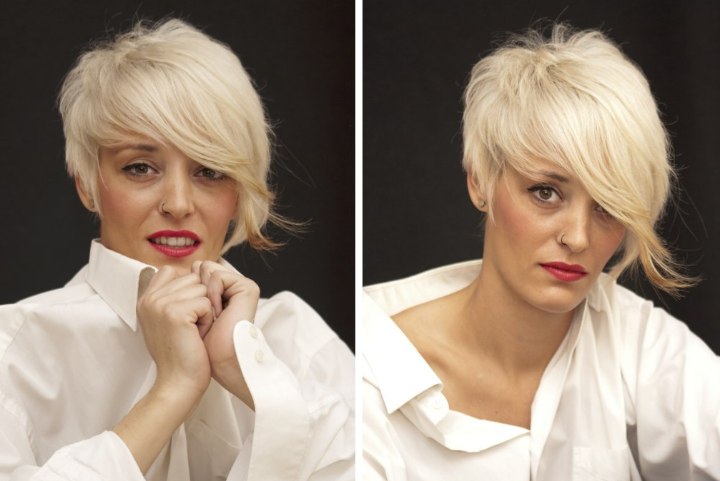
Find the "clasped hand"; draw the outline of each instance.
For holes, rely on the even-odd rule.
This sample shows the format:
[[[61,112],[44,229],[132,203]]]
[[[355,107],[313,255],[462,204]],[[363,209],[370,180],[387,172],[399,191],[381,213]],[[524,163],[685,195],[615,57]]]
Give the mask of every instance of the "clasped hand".
[[[147,347],[157,366],[156,386],[160,385],[198,399],[207,388],[211,377],[252,408],[252,400],[238,363],[233,340],[233,327],[241,320],[253,321],[259,298],[259,288],[255,282],[214,262],[208,261],[195,261],[189,274],[180,275],[174,268],[166,266],[161,268],[152,279],[137,304],[137,312]]]

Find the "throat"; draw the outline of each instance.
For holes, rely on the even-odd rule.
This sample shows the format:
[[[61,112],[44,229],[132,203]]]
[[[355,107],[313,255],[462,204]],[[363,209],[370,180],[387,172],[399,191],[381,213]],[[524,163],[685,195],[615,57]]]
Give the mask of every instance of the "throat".
[[[496,301],[497,297],[489,295],[479,278],[466,288],[462,307],[453,327],[455,339],[465,344],[475,352],[481,353],[484,362],[490,362],[496,365],[510,378],[520,379],[528,375],[542,373],[564,339],[572,323],[573,312],[558,314],[549,314],[514,303],[505,303]]]

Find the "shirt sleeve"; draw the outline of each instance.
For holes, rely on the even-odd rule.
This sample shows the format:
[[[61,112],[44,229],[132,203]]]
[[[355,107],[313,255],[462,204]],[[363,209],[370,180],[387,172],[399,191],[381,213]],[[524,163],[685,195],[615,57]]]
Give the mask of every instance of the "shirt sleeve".
[[[632,340],[637,344],[625,352],[639,354],[627,356],[626,360],[633,368],[630,397],[634,400],[633,416],[629,419],[630,439],[635,438],[635,452],[643,479],[680,481],[720,479],[720,360],[707,345],[689,330],[686,325],[678,321],[661,309],[653,308],[648,301],[641,308],[639,322],[629,325]]]
[[[37,466],[28,434],[16,411],[7,399],[3,399],[0,411],[0,480],[17,481],[104,481],[114,480],[144,481],[144,478],[127,447],[115,433],[108,431],[88,439],[63,447],[55,452],[42,466]]]
[[[393,427],[388,418],[384,404],[376,387],[364,379],[362,384],[363,406],[363,459],[361,469],[363,481],[407,481],[404,460],[396,445],[396,438]]]
[[[354,358],[349,349],[312,309],[295,295],[286,292],[274,296],[259,309],[255,325],[243,320],[234,329],[234,343],[240,366],[253,398],[255,409],[253,433],[244,443],[228,477],[229,481],[295,480],[329,481],[354,479]],[[239,400],[233,399],[237,409],[244,408]]]

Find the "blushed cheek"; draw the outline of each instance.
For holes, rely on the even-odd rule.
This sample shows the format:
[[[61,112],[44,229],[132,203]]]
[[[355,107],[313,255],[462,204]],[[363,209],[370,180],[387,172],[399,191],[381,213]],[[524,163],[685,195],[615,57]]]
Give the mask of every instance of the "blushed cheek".
[[[133,218],[137,220],[138,215],[136,211],[140,202],[138,196],[120,191],[109,192],[107,189],[99,193],[100,197],[101,220],[104,222],[108,221],[114,223],[118,222],[123,223],[123,217]]]
[[[538,223],[542,221],[529,213],[529,209],[524,208],[519,204],[518,199],[514,199],[505,192],[503,195],[498,197],[495,212],[495,218],[499,228],[505,231],[507,238],[507,243],[515,245],[534,237],[537,235],[537,229]]]
[[[603,247],[607,263],[614,253],[615,254],[622,244],[626,234],[626,230],[624,226],[619,226],[613,229],[605,229],[601,234],[604,238]]]

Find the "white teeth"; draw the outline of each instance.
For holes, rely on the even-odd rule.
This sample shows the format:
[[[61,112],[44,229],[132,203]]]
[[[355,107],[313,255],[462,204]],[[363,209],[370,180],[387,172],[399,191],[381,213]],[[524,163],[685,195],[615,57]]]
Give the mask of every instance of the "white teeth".
[[[172,247],[180,247],[191,246],[195,244],[195,242],[193,239],[186,237],[163,237],[165,236],[152,239],[152,242],[162,245],[166,245]]]

